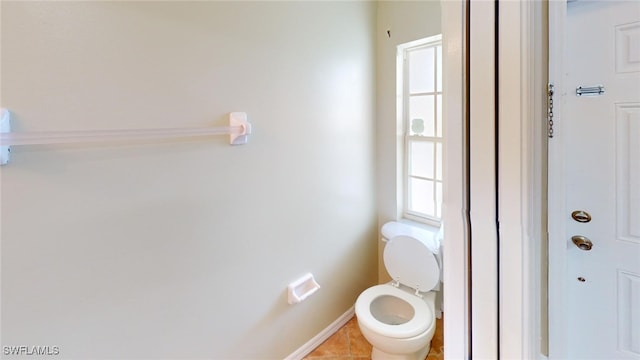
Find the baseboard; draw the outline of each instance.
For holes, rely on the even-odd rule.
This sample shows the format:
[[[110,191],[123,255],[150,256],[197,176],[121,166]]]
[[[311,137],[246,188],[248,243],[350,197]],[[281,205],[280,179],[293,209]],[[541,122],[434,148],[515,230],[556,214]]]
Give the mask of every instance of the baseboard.
[[[348,322],[355,314],[355,310],[353,306],[327,327],[298,349],[284,359],[285,360],[300,360],[310,353]]]

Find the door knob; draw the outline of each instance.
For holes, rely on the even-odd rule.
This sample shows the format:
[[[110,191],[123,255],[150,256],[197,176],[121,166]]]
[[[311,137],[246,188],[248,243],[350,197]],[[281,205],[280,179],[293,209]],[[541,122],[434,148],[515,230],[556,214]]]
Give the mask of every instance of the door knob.
[[[576,246],[582,250],[587,251],[591,250],[593,246],[593,244],[590,239],[584,236],[580,235],[573,235],[571,239]]]

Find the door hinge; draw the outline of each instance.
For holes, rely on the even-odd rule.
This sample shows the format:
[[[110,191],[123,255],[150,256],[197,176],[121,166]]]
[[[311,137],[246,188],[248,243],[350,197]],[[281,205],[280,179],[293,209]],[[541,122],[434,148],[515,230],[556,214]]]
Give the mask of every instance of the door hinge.
[[[547,118],[548,126],[548,136],[549,138],[553,138],[554,132],[554,115],[553,111],[554,103],[553,105],[554,86],[551,82],[550,84],[549,82],[547,90],[548,106]]]

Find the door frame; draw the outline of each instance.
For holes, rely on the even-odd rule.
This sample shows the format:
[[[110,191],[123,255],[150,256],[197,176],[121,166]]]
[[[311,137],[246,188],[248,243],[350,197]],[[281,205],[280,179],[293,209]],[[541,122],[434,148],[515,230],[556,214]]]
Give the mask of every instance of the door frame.
[[[547,321],[546,306],[546,239],[547,200],[546,196],[547,176],[546,88],[547,80],[547,11],[555,2],[524,1],[520,2],[498,1],[498,159],[497,163],[499,244],[498,249],[499,357],[507,359],[540,359],[546,357]]]
[[[498,231],[496,222],[498,211],[496,200],[498,195],[496,171],[497,167],[496,144],[498,140],[496,116],[497,112],[496,95],[497,84],[496,79],[496,48],[497,44],[495,35],[498,30],[496,24],[496,1],[471,1],[469,8],[469,115],[468,131],[469,141],[469,219],[471,231],[470,251],[471,255],[470,269],[471,277],[471,358],[486,359],[499,359],[499,342],[498,259]]]
[[[549,358],[565,358],[567,354],[566,337],[568,325],[563,312],[566,307],[566,300],[567,242],[564,236],[565,232],[564,215],[566,211],[566,204],[564,196],[564,190],[566,183],[564,173],[564,154],[563,125],[564,79],[563,74],[565,54],[564,50],[567,9],[567,0],[549,2],[549,83],[554,85],[553,113],[554,133],[553,139],[549,141],[548,156],[548,232],[549,239],[548,256],[549,330]]]
[[[444,188],[443,221],[446,226],[446,230],[443,253],[448,254],[443,256],[443,282],[446,289],[444,297],[444,354],[446,359],[469,359],[471,339],[470,327],[469,258],[469,237],[467,195],[466,123],[466,110],[467,95],[466,90],[467,74],[466,70],[467,44],[467,3],[463,1],[447,1],[441,3],[441,21],[443,40],[443,118],[448,119],[444,123],[444,133],[447,139],[444,144],[444,177],[448,179]],[[452,167],[446,164],[457,164]]]

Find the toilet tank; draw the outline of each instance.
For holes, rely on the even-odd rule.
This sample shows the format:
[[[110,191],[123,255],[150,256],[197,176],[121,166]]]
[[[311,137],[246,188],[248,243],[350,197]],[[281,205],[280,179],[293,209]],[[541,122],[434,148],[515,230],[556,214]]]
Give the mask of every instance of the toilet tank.
[[[431,252],[437,255],[441,255],[441,241],[438,230],[431,231],[426,229],[415,226],[409,224],[392,221],[384,224],[381,229],[382,239],[385,242],[394,237],[402,235],[412,237],[424,243]]]

